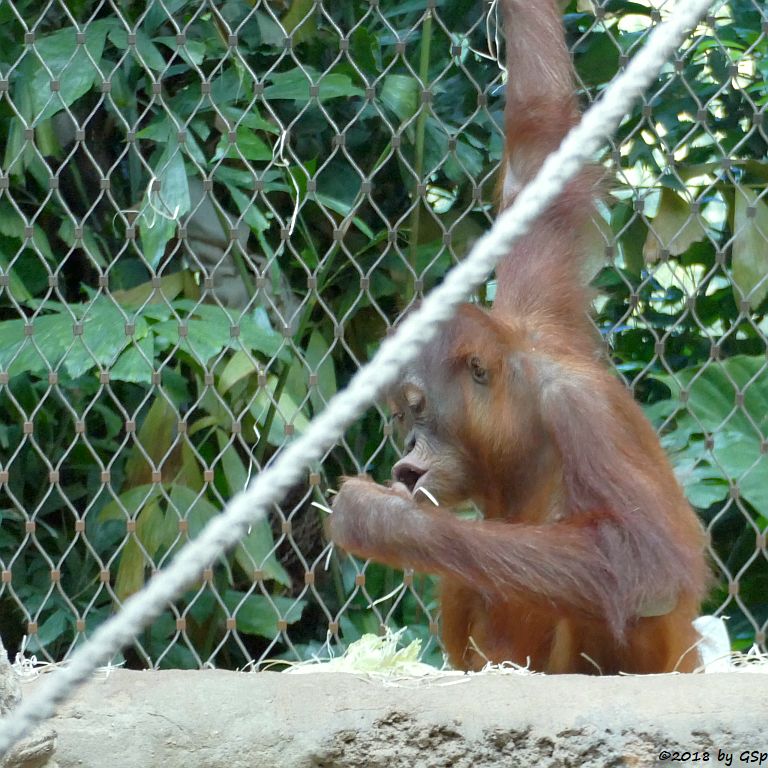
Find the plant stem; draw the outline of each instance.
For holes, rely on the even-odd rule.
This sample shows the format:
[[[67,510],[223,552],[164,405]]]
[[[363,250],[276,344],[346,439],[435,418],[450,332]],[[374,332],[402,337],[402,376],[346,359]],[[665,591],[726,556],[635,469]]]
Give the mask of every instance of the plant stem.
[[[414,170],[416,178],[414,192],[414,207],[410,219],[410,265],[414,268],[418,246],[422,200],[419,191],[419,187],[423,182],[424,150],[426,126],[430,104],[423,98],[427,91],[432,33],[432,16],[431,11],[427,11],[423,25],[419,72],[421,88],[419,111],[416,128]]]

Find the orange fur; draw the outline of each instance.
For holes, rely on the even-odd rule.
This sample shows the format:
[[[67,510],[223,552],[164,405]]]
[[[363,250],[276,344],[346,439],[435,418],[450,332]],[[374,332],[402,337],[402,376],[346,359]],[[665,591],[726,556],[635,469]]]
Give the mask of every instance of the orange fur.
[[[681,672],[696,667],[694,619],[707,582],[703,532],[681,490],[654,431],[631,396],[604,363],[602,349],[588,320],[589,291],[582,281],[583,248],[577,235],[591,214],[596,174],[589,168],[574,179],[500,264],[493,311],[464,304],[417,363],[410,366],[392,397],[406,432],[407,455],[394,467],[392,488],[359,478],[347,479],[335,499],[331,527],[335,541],[350,551],[398,567],[409,567],[441,575],[442,637],[452,665],[475,670],[487,662],[509,661],[551,673]],[[519,184],[527,182],[577,118],[570,63],[555,0],[504,0],[509,70],[506,115],[506,163]],[[484,511],[484,521],[458,520],[447,507],[470,498]],[[410,494],[421,485],[441,502],[439,510]],[[515,197],[514,185],[506,184],[505,205]]]

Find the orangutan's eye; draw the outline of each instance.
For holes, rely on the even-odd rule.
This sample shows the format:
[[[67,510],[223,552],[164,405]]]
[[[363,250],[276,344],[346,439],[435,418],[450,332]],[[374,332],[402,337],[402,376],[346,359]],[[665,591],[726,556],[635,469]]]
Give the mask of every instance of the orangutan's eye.
[[[468,364],[473,378],[478,384],[484,385],[488,385],[488,372],[486,368],[482,366],[482,365],[478,357],[471,357]]]

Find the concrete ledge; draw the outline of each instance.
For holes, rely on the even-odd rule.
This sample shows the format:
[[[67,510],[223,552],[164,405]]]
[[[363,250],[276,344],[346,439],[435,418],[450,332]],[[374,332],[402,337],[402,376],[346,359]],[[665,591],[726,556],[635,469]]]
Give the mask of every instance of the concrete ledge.
[[[342,674],[249,674],[219,671],[116,672],[85,685],[52,722],[59,736],[56,759],[60,768],[242,768],[399,768],[475,768],[487,766],[580,767],[678,765],[760,765],[768,766],[768,676],[764,674],[667,675],[640,677],[527,676],[497,674],[394,684]]]

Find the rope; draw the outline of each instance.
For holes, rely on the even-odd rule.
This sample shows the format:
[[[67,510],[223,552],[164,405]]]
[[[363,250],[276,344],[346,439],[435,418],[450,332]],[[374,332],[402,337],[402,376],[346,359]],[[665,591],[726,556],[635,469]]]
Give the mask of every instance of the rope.
[[[645,46],[564,139],[559,149],[549,156],[533,181],[523,188],[512,205],[500,215],[492,229],[478,241],[468,257],[448,273],[443,283],[431,292],[418,309],[407,317],[395,334],[384,341],[375,357],[352,378],[347,389],[335,395],[324,412],[312,421],[305,433],[284,449],[272,465],[259,474],[249,489],[236,495],[219,516],[213,519],[196,539],[186,544],[169,566],[152,578],[143,589],[126,600],[121,611],[102,624],[85,644],[75,651],[67,664],[44,678],[34,692],[0,721],[0,756],[4,755],[16,741],[54,714],[57,706],[165,609],[166,605],[199,577],[204,568],[234,546],[260,516],[300,479],[305,470],[342,436],[345,429],[389,386],[394,383],[405,364],[416,357],[461,302],[485,280],[513,243],[558,195],[565,184],[593,156],[692,29],[704,15],[713,0],[680,0],[668,20],[653,30]]]

